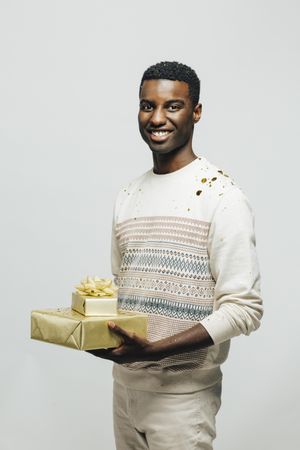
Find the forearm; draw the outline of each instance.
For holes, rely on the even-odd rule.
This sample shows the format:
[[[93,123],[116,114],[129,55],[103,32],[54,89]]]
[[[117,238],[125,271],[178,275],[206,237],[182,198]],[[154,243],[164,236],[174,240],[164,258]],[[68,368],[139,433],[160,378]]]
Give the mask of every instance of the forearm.
[[[121,337],[123,342],[119,347],[112,349],[97,349],[87,351],[95,356],[111,360],[119,364],[140,361],[155,361],[172,355],[186,352],[214,345],[213,341],[206,329],[200,323],[184,331],[164,339],[152,342],[138,336],[134,333],[129,332],[109,320],[108,325],[110,330]]]
[[[169,356],[211,346],[215,344],[214,343],[211,337],[204,327],[199,323],[198,324],[184,331],[164,339],[150,343],[147,352],[150,358],[154,360],[158,360],[163,358]]]

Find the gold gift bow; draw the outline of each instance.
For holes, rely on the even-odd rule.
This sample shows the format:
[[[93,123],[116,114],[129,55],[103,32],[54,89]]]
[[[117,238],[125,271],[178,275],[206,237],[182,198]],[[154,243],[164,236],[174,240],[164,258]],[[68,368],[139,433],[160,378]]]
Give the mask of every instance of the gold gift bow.
[[[117,292],[117,288],[113,284],[111,279],[106,278],[92,277],[88,276],[82,280],[81,279],[81,284],[75,287],[77,293],[83,296],[102,297],[115,297]]]

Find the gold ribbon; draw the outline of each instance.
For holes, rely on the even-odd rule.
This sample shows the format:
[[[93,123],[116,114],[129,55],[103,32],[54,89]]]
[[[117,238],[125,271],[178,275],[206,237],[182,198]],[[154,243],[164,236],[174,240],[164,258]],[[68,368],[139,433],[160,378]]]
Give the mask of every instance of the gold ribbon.
[[[82,280],[81,279],[81,284],[75,287],[78,294],[83,296],[102,297],[115,297],[117,293],[117,288],[113,284],[112,280],[107,278],[92,277],[88,276]]]

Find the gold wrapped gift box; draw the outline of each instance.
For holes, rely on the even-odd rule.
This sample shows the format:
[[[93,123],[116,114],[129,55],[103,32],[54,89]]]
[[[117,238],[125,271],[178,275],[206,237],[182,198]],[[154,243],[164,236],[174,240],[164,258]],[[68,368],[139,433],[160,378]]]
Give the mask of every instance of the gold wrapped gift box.
[[[117,297],[97,297],[83,296],[77,293],[72,293],[72,309],[76,311],[85,316],[113,316],[117,315]]]
[[[147,315],[138,313],[127,312],[118,310],[118,316],[104,317],[98,316],[88,317],[78,313],[70,308],[57,308],[59,309],[37,310],[31,312],[31,338],[42,341],[81,350],[86,350],[117,347],[122,343],[122,339],[110,330],[107,325],[108,321],[113,321],[121,327],[128,331],[133,332],[142,337],[147,337]]]

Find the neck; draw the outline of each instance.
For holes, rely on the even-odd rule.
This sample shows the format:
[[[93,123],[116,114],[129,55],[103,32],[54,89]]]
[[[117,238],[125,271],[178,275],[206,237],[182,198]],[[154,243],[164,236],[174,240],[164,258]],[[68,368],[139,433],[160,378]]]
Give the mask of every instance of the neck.
[[[173,172],[182,168],[197,158],[191,147],[190,149],[183,151],[173,151],[169,153],[165,154],[161,154],[157,152],[153,153],[153,169],[154,173],[159,174],[165,174]]]

